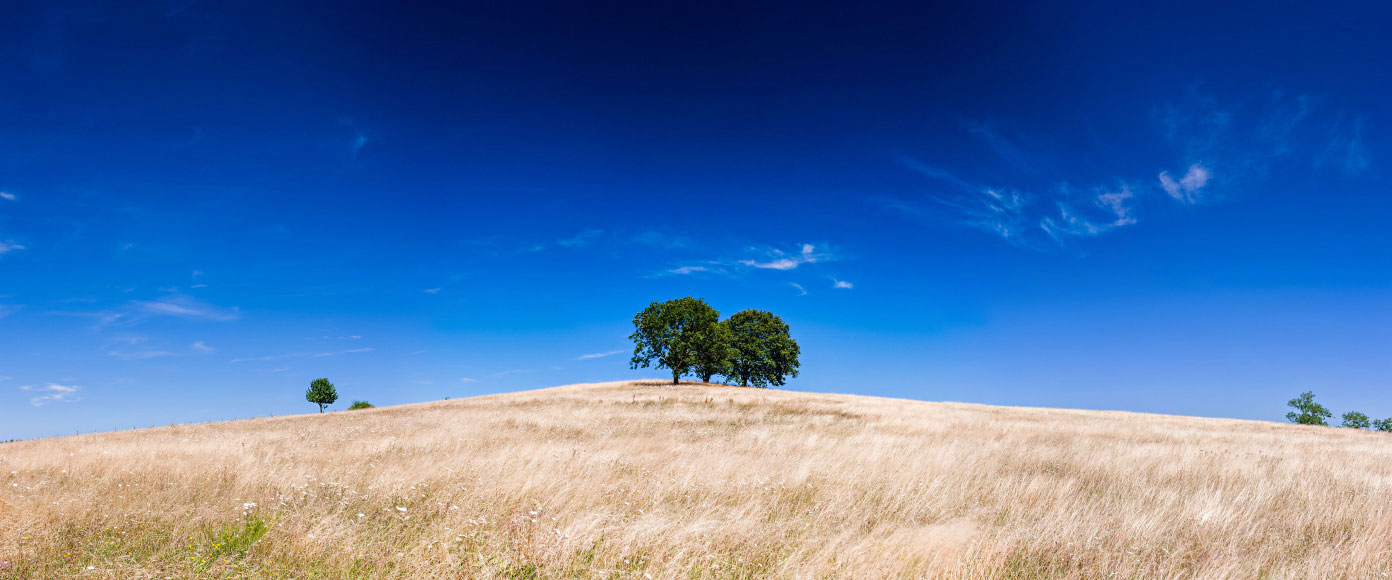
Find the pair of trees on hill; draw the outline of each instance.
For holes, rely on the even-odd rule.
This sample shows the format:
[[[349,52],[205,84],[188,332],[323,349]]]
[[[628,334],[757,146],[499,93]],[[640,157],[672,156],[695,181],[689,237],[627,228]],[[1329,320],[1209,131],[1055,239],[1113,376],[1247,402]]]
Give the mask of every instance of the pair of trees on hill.
[[[1293,423],[1297,424],[1327,426],[1326,419],[1331,418],[1333,414],[1330,410],[1315,401],[1313,392],[1306,391],[1286,404],[1296,410],[1287,413],[1286,418]],[[1392,418],[1372,420],[1368,415],[1358,411],[1350,411],[1342,415],[1342,427],[1360,429],[1372,429],[1385,432],[1392,432]]]
[[[669,369],[676,385],[682,375],[693,374],[708,383],[716,374],[738,382],[743,386],[783,386],[788,377],[798,377],[800,351],[797,342],[791,338],[788,325],[779,317],[766,311],[754,309],[742,310],[721,322],[719,313],[702,299],[685,297],[663,302],[655,302],[633,317],[635,330],[630,337],[636,344],[630,367],[635,369],[652,366]]]

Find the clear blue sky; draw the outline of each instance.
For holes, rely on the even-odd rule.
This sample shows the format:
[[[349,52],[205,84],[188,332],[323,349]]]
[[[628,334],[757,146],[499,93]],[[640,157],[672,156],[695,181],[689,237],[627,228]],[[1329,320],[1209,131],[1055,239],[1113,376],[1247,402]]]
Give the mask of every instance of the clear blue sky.
[[[803,374],[788,388],[953,401],[1109,409],[1281,420],[1285,399],[1310,388],[1330,407],[1392,417],[1392,211],[1386,181],[1392,90],[1385,4],[1074,3],[1041,7],[975,2],[875,7],[538,3],[423,8],[412,3],[246,3],[176,0],[160,2],[30,2],[11,5],[0,57],[0,440],[314,410],[302,395],[311,378],[330,377],[346,401],[394,404],[578,382],[661,376],[662,370],[628,370],[630,317],[655,299],[701,296],[725,314],[756,306],[784,316],[802,346]]]

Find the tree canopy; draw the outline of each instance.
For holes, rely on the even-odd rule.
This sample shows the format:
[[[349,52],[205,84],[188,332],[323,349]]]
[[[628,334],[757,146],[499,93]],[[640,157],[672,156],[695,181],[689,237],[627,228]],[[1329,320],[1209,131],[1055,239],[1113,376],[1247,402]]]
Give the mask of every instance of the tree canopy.
[[[326,378],[319,378],[312,381],[306,392],[305,397],[307,401],[319,405],[319,411],[322,413],[327,406],[332,404],[337,400],[338,396],[334,385]]]
[[[778,316],[764,310],[750,309],[733,314],[724,324],[728,326],[732,337],[731,347],[730,376],[738,380],[742,386],[783,386],[787,377],[798,377],[800,349],[796,341],[791,338],[788,325]]]
[[[703,372],[719,373],[718,359],[724,334],[719,328],[719,313],[702,299],[686,297],[661,302],[654,302],[634,317],[633,322],[635,329],[630,337],[636,344],[630,367],[635,369],[652,366],[669,369],[672,373],[673,384],[677,384],[681,376],[694,370],[699,363]]]
[[[1327,426],[1326,419],[1332,416],[1331,412],[1323,406],[1315,402],[1313,392],[1306,391],[1286,404],[1296,410],[1286,414],[1286,418],[1293,423],[1305,425],[1316,425]]]

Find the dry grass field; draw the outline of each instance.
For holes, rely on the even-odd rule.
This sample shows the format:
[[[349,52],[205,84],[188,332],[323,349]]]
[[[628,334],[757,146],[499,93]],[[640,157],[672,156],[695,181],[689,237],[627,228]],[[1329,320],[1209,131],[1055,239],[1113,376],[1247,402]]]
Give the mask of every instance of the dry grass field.
[[[367,410],[160,428],[0,444],[0,578],[372,578],[1382,578],[1392,572],[1392,436],[1338,429],[1185,417],[937,403],[714,386],[606,383]]]

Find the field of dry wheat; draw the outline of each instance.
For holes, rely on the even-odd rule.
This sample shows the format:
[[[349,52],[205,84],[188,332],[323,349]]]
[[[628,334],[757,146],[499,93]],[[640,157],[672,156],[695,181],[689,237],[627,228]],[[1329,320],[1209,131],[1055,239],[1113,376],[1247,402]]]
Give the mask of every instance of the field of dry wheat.
[[[0,578],[326,578],[1382,578],[1392,572],[1392,435],[1236,420],[938,403],[702,385],[605,383],[358,411],[168,427],[0,444]]]

